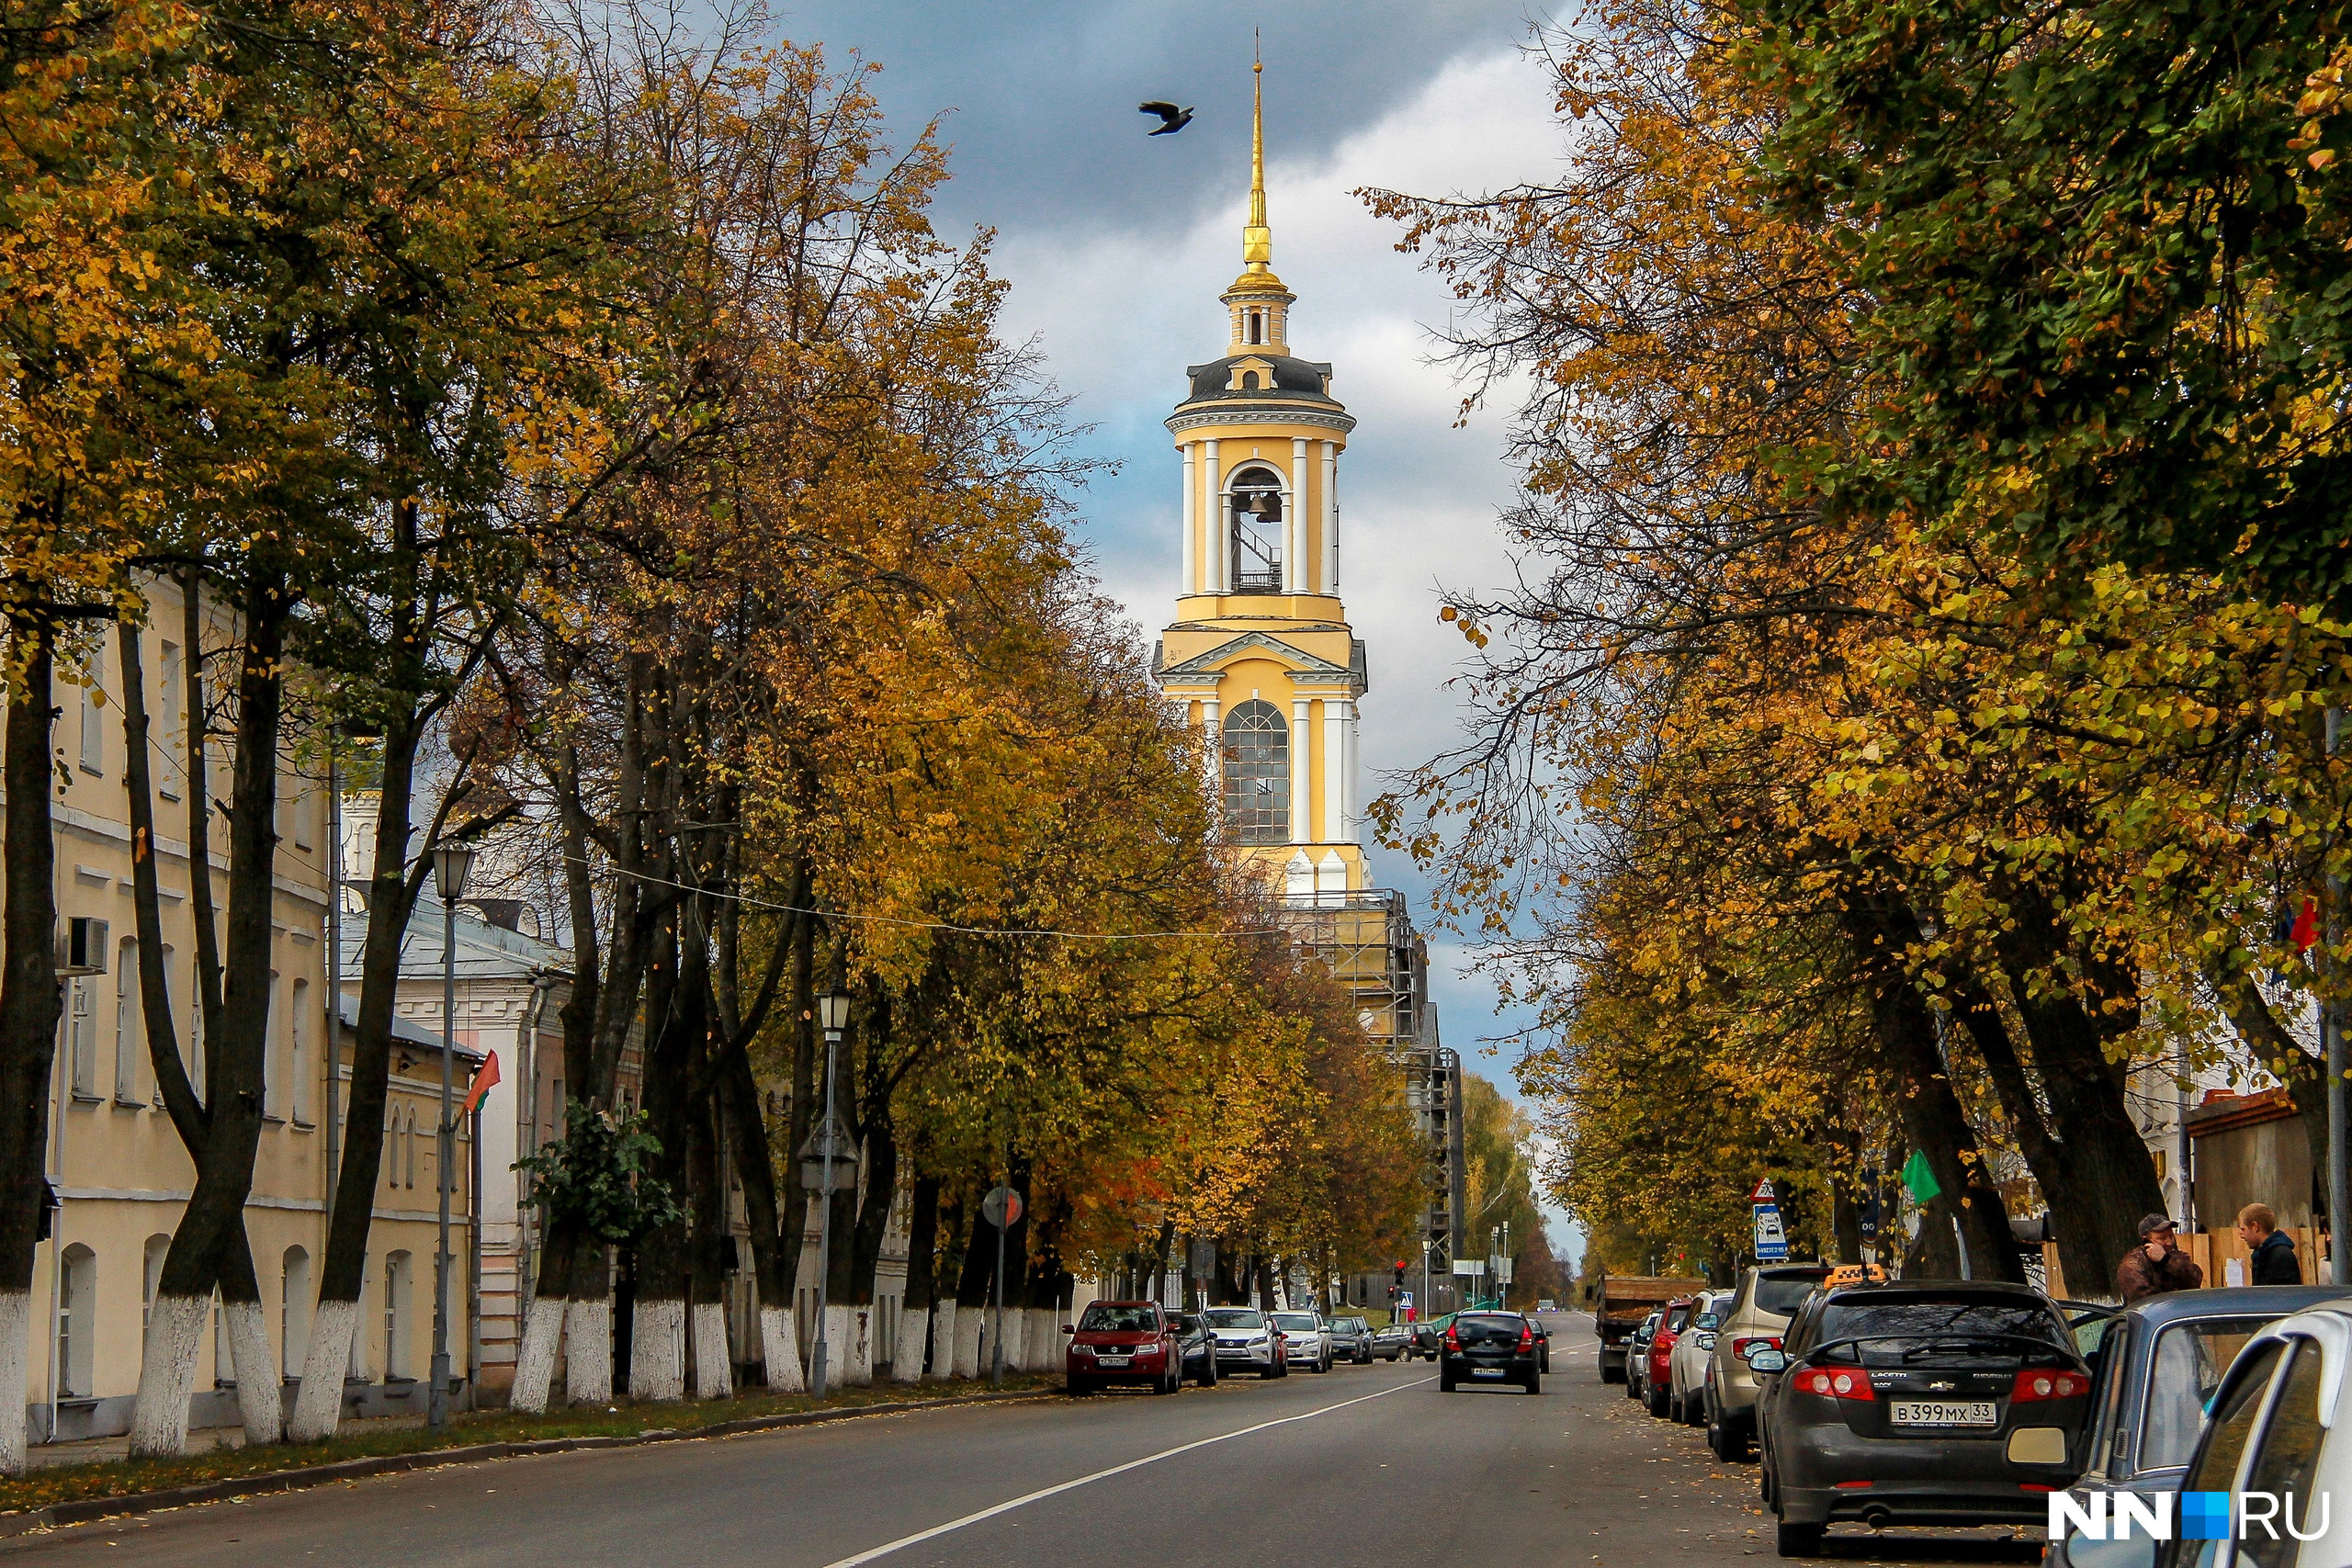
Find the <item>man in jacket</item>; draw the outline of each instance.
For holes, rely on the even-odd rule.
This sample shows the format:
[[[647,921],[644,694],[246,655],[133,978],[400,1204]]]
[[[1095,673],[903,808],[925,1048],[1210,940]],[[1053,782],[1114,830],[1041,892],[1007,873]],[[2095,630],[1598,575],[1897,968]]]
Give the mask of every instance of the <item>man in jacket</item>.
[[[2202,1284],[2202,1269],[2175,1245],[2176,1224],[2164,1214],[2150,1214],[2143,1218],[2137,1230],[2142,1242],[2120,1262],[2115,1281],[2116,1295],[2125,1305],[2157,1292],[2197,1288]]]
[[[2237,1231],[2249,1252],[2249,1282],[2255,1285],[2302,1284],[2303,1280],[2292,1239],[2276,1226],[2276,1213],[2267,1205],[2256,1203],[2245,1206],[2237,1217]]]

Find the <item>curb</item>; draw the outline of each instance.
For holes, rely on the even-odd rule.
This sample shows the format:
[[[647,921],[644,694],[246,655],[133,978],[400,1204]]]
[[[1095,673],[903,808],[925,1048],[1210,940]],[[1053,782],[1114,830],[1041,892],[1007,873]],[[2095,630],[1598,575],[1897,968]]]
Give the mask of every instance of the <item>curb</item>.
[[[316,1464],[161,1491],[63,1502],[22,1514],[0,1517],[0,1540],[50,1529],[190,1506],[311,1488],[336,1482],[447,1466],[485,1462],[507,1458],[715,1438],[881,1416],[1058,1397],[1061,1391],[1050,1389],[888,1402],[843,1409],[798,1412],[681,1428],[655,1428],[632,1436],[592,1436],[490,1443]]]

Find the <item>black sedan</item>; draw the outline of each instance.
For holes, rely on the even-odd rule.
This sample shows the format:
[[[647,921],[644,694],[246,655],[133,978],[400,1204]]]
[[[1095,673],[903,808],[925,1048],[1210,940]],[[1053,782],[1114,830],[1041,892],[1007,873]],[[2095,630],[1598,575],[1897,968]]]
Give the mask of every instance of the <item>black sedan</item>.
[[[1515,1385],[1531,1393],[1540,1393],[1540,1351],[1530,1322],[1521,1314],[1497,1311],[1456,1313],[1447,1323],[1440,1346],[1440,1388],[1452,1393],[1464,1382]]]
[[[1862,1284],[1813,1294],[1785,1334],[1785,1350],[1758,1346],[1747,1358],[1764,1382],[1758,1407],[1766,1498],[1776,1517],[1780,1555],[1812,1555],[1830,1521],[1855,1519],[1873,1527],[2045,1523],[2050,1492],[2073,1481],[2093,1382],[2069,1325],[2048,1298],[2026,1287],[1992,1282],[1905,1281]]]
[[[1216,1337],[1201,1315],[1182,1313],[1176,1319],[1182,1349],[1182,1376],[1198,1387],[1215,1387],[1217,1381]]]

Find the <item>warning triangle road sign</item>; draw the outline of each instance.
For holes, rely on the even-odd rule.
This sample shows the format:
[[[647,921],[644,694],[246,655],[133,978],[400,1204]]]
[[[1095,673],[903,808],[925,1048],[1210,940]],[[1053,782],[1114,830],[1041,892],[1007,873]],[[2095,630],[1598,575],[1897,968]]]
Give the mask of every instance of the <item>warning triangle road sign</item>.
[[[1777,1200],[1775,1189],[1770,1179],[1766,1179],[1759,1181],[1751,1194],[1751,1203],[1774,1203]]]

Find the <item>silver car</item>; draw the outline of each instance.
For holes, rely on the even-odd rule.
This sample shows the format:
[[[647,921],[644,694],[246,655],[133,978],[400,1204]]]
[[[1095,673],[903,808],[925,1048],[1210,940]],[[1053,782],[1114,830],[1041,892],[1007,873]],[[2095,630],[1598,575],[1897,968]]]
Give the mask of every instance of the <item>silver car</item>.
[[[1311,1311],[1281,1311],[1272,1314],[1274,1326],[1283,1335],[1288,1360],[1292,1365],[1302,1365],[1316,1372],[1329,1372],[1334,1363],[1332,1336],[1319,1314]]]
[[[1703,1292],[1698,1298],[1687,1327],[1678,1336],[1668,1358],[1669,1378],[1668,1406],[1669,1419],[1687,1425],[1700,1425],[1704,1419],[1702,1392],[1722,1316],[1736,1294],[1730,1290]]]
[[[1748,1364],[1747,1355],[1758,1348],[1780,1348],[1781,1336],[1801,1304],[1831,1274],[1829,1265],[1815,1264],[1750,1266],[1745,1272],[1730,1304],[1718,1310],[1719,1325],[1704,1373],[1702,1405],[1710,1449],[1722,1461],[1736,1462],[1745,1459],[1755,1432],[1759,1378]]]
[[[1276,1335],[1264,1315],[1252,1308],[1212,1307],[1202,1314],[1216,1340],[1216,1359],[1219,1376],[1231,1372],[1253,1372],[1261,1378],[1285,1376],[1288,1368]]]

